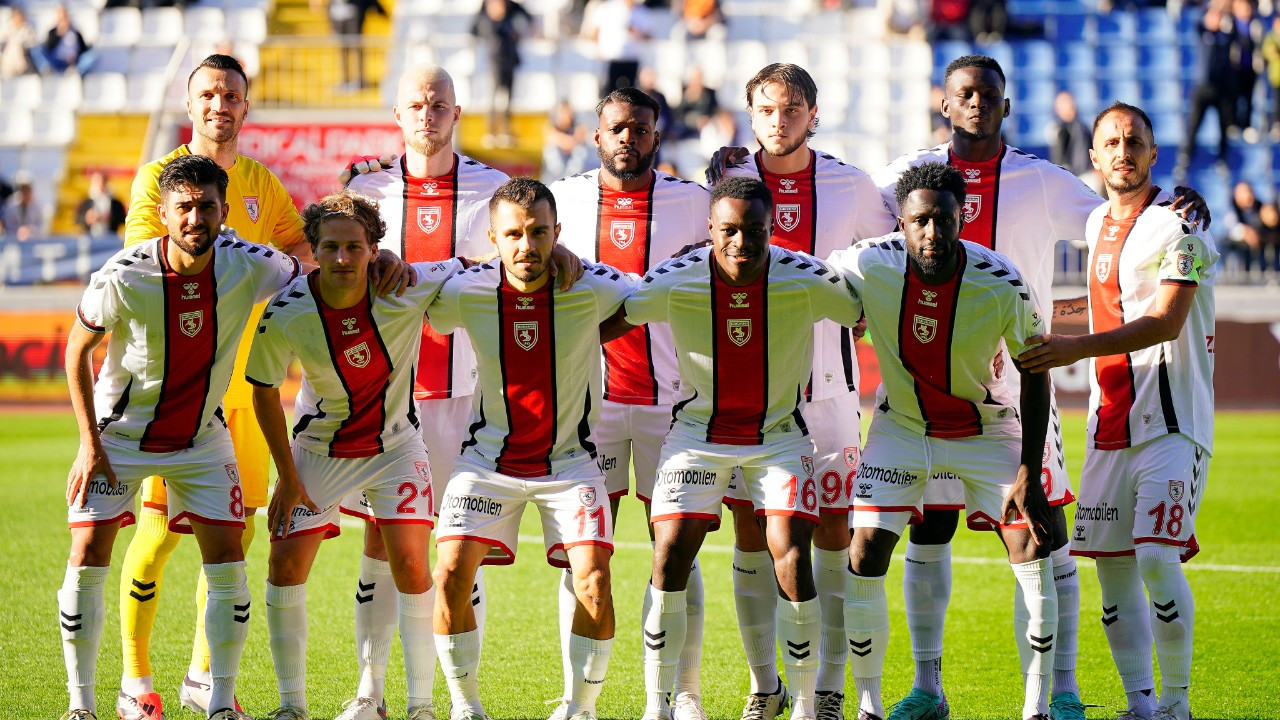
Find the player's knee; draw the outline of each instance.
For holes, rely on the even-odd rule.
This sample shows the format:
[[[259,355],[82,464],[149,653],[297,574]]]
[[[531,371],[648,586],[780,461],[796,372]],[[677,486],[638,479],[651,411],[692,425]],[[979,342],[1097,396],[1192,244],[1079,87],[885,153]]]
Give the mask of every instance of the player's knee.
[[[1173,546],[1151,543],[1138,544],[1136,551],[1136,560],[1140,576],[1146,585],[1159,584],[1166,582],[1182,572],[1179,549]]]
[[[820,515],[820,520],[813,536],[813,544],[823,550],[844,550],[848,548],[851,540],[851,533],[848,527],[848,519],[846,515],[833,513]]]
[[[68,565],[75,567],[93,566],[98,567],[104,567],[110,564],[115,535],[118,529],[114,526],[92,526],[83,528],[77,528],[72,535],[72,541],[68,558]]]
[[[915,544],[922,545],[938,545],[950,543],[954,536],[958,526],[959,518],[959,510],[924,510],[922,523],[910,525],[910,541]]]
[[[302,584],[306,581],[306,571],[302,563],[295,553],[291,553],[281,545],[273,544],[268,560],[268,581],[277,586],[282,586]]]
[[[466,606],[470,601],[475,578],[464,578],[456,564],[439,561],[432,575],[439,596],[450,608]]]
[[[417,552],[401,558],[392,565],[393,578],[399,591],[408,594],[419,594],[431,588],[431,574],[428,557],[425,552]]]
[[[574,584],[575,594],[582,604],[589,608],[600,608],[609,604],[611,600],[611,574],[607,566],[597,566],[574,575]]]
[[[850,547],[850,563],[854,573],[866,577],[882,576],[886,573],[891,559],[893,549],[898,539],[897,534],[878,528],[857,528],[853,534]]]
[[[364,547],[364,555],[373,559],[386,562],[388,557],[384,542],[378,527],[372,522],[365,522]]]

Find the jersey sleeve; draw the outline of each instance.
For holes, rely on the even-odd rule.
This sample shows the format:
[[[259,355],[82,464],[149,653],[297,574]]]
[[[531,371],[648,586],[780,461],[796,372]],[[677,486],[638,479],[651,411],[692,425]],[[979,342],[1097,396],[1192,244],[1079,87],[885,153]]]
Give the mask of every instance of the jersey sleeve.
[[[860,171],[853,181],[857,206],[853,238],[849,242],[886,235],[897,229],[896,215],[871,177]]]
[[[292,315],[272,311],[270,305],[260,321],[251,346],[245,372],[245,380],[253,385],[261,387],[279,387],[283,384],[294,355],[287,330],[288,323],[286,319]]]
[[[1051,241],[1055,242],[1063,240],[1079,244],[1085,242],[1085,227],[1088,219],[1093,211],[1105,201],[1076,176],[1056,165],[1047,164],[1048,168],[1042,175],[1045,188],[1046,214],[1049,219],[1052,233]]]
[[[861,299],[860,290],[863,280],[859,260],[864,250],[858,246],[836,250],[825,260],[826,265],[842,279],[854,298],[860,303]]]
[[[167,235],[167,229],[158,216],[159,197],[158,180],[161,164],[153,162],[141,167],[136,175],[131,188],[130,201],[125,225],[124,246],[128,247],[150,239]]]
[[[818,267],[814,284],[814,289],[811,293],[811,303],[815,310],[815,321],[822,318],[829,319],[839,324],[850,327],[857,324],[862,314],[862,303],[852,288],[834,268],[825,261],[815,258],[813,261]]]
[[[1165,244],[1158,271],[1159,284],[1169,284],[1197,286],[1201,283],[1202,272],[1216,261],[1216,249],[1212,248],[1199,236],[1185,232],[1186,227],[1181,227],[1170,233],[1170,240]]]
[[[636,285],[635,289],[625,299],[623,304],[625,320],[629,323],[637,326],[651,323],[667,322],[669,318],[669,299],[671,274],[668,267],[674,261],[668,260],[651,269]]]
[[[292,249],[298,244],[304,241],[304,222],[285,187],[275,174],[263,168],[268,178],[268,191],[272,196],[272,206],[280,209],[276,215],[275,222],[270,241],[273,246],[287,252]]]
[[[899,211],[896,198],[896,189],[897,183],[902,174],[909,168],[909,160],[905,157],[900,157],[871,176],[873,183],[878,190],[884,204],[896,221]]]
[[[300,274],[300,265],[296,259],[279,250],[266,249],[266,252],[256,253],[252,255],[256,277],[258,281],[256,286],[258,290],[257,299],[258,303],[269,298]]]
[[[455,257],[449,260],[440,262],[420,262],[412,264],[417,276],[417,282],[411,290],[415,295],[415,300],[424,312],[438,296],[446,281],[452,276],[464,269],[464,263]]]
[[[433,330],[441,334],[450,334],[462,325],[462,321],[460,309],[460,299],[461,291],[466,282],[461,275],[453,275],[444,282],[432,301],[427,308],[427,319]]]
[[[1011,298],[1006,305],[1010,308],[1003,335],[1010,355],[1016,357],[1031,347],[1026,342],[1029,338],[1046,332],[1046,325],[1039,311],[1038,302],[1033,290],[1022,281],[1020,274],[1015,273],[1010,279],[1016,278],[1023,283],[1019,286],[1009,285],[1000,287]]]
[[[78,321],[86,329],[95,333],[106,333],[118,321],[121,303],[119,295],[118,272],[106,273],[105,268],[93,274],[77,308]]]
[[[590,273],[594,277],[595,293],[598,310],[598,321],[602,322],[614,315],[625,299],[631,294],[637,283],[633,277],[611,266],[603,264],[592,264],[584,260],[585,272]]]

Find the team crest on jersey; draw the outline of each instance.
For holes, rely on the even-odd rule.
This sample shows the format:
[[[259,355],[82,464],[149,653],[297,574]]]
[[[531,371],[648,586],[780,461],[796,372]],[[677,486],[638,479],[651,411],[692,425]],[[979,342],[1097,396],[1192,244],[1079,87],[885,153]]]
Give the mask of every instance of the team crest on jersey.
[[[726,324],[729,337],[734,344],[740,347],[744,346],[751,338],[752,330],[752,319],[728,319]]]
[[[422,480],[430,481],[431,477],[429,467],[429,463],[415,461],[414,463],[415,469]]]
[[[733,293],[731,296],[732,301],[729,305],[730,308],[746,308],[751,307],[747,301],[749,297],[748,293],[742,292],[738,293]]]
[[[802,456],[802,466],[809,477],[812,478],[814,473],[814,461],[812,457],[808,456]]]
[[[779,181],[781,186],[779,192],[785,194],[797,194],[799,191],[795,188],[796,180],[791,178],[784,178]]]
[[[794,230],[800,223],[801,206],[798,204],[780,204],[776,206],[775,215],[777,225],[784,231],[788,232]]]
[[[913,322],[913,334],[922,344],[926,344],[932,341],[936,337],[937,323],[937,319],[916,315],[915,314]]]
[[[417,214],[417,222],[420,229],[424,232],[429,234],[435,231],[440,225],[441,208],[437,207],[419,207]]]
[[[532,349],[537,344],[539,332],[537,321],[529,321],[527,322],[517,322],[513,324],[514,337],[517,344],[523,349],[527,351]]]
[[[257,196],[244,196],[243,199],[247,215],[252,222],[255,223],[259,220],[259,204]]]
[[[225,464],[224,468],[229,479],[234,484],[238,484],[240,481],[237,464]]]
[[[858,465],[860,457],[860,451],[858,447],[854,446],[849,446],[844,448],[844,452],[843,453],[846,464],[851,470],[855,470]]]
[[[366,342],[362,342],[357,345],[346,350],[344,354],[348,362],[353,366],[359,369],[362,369],[367,366],[371,358],[371,354]]]
[[[1179,253],[1176,265],[1178,273],[1184,276],[1188,276],[1192,273],[1193,260],[1191,256]]]
[[[1171,500],[1176,503],[1181,502],[1185,495],[1185,488],[1184,481],[1178,480],[1169,480],[1169,486],[1168,493]]]
[[[982,206],[982,199],[981,195],[975,194],[967,194],[965,200],[963,207],[963,214],[965,223],[972,223],[980,215]]]
[[[578,490],[578,494],[581,504],[585,507],[594,507],[596,503],[596,488],[579,487]]]
[[[620,197],[615,200],[615,209],[630,209],[634,204],[634,198],[628,197]]]
[[[631,245],[635,237],[635,220],[615,220],[611,222],[610,234],[612,242],[620,249],[624,249]]]
[[[1095,275],[1099,282],[1106,282],[1111,270],[1113,256],[1110,253],[1098,255],[1095,265]]]
[[[199,333],[203,326],[203,310],[197,310],[179,314],[179,322],[180,328],[184,335],[190,337],[194,337]]]

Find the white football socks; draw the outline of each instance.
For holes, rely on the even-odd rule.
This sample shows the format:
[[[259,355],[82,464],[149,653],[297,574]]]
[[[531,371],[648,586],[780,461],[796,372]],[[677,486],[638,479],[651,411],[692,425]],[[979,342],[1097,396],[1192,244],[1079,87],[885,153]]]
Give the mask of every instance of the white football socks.
[[[67,685],[70,697],[69,709],[95,710],[95,686],[96,664],[104,617],[104,588],[109,568],[92,566],[69,566],[64,577],[64,582],[57,594],[64,659],[68,676]]]
[[[686,591],[663,592],[650,585],[646,589],[647,594],[642,625],[645,683],[647,701],[651,706],[656,703],[660,705],[666,702],[665,697],[673,690],[677,664],[685,642],[687,627],[686,604]]]
[[[596,702],[602,690],[606,675],[613,639],[598,640],[574,634],[570,638],[569,649],[571,672],[570,692],[567,696],[568,702],[566,717],[571,717],[582,710],[596,716]]]
[[[700,695],[700,678],[699,674],[704,630],[704,587],[699,563],[695,560],[692,566],[686,589],[685,607],[686,621],[686,631],[682,650],[678,661],[673,690],[673,697],[682,693]]]
[[[906,614],[915,668],[913,687],[942,696],[941,664],[945,618],[950,597],[952,581],[950,544],[932,545],[920,545],[908,542],[906,548],[903,583]]]
[[[818,598],[802,602],[794,602],[783,599],[778,600],[776,614],[777,636],[781,642],[783,663],[790,692],[793,699],[792,718],[815,717],[815,690],[819,661],[819,649],[822,633],[820,618],[822,612]]]
[[[265,599],[270,648],[276,677],[281,706],[306,710],[306,658],[307,636],[306,585],[277,586],[268,581],[266,585]]]
[[[1049,685],[1053,663],[1055,637],[1057,630],[1057,598],[1052,579],[1052,566],[1050,558],[1030,562],[1010,564],[1018,584],[1015,593],[1014,629],[1025,683],[1023,718],[1049,713]]]
[[[751,693],[773,693],[780,684],[776,664],[776,619],[777,585],[771,557],[768,551],[745,552],[735,547],[732,566],[734,595],[739,628],[749,668]]]
[[[356,697],[367,697],[379,701],[383,699],[386,673],[392,641],[395,633],[397,612],[396,605],[398,596],[388,561],[375,559],[362,554],[355,598],[355,634],[359,680]]]
[[[443,674],[446,680],[451,695],[453,716],[468,712],[483,714],[478,687],[478,669],[481,651],[479,629],[451,635],[434,634],[436,649]]]
[[[1129,702],[1129,710],[1147,718],[1155,708],[1154,679],[1151,652],[1153,637],[1141,577],[1138,571],[1136,557],[1130,556],[1096,557],[1096,569],[1101,592],[1102,610],[1102,621],[1113,659]]]
[[[843,692],[845,668],[847,661],[847,642],[844,629],[844,602],[845,580],[849,559],[848,550],[828,550],[813,547],[813,569],[814,581],[821,610],[820,625],[821,638],[819,655],[820,659],[816,684],[816,693]]]
[[[1137,567],[1150,598],[1150,622],[1162,678],[1159,702],[1161,706],[1170,706],[1179,701],[1187,706],[1192,656],[1194,601],[1180,561],[1180,548],[1166,545],[1142,544],[1136,548]]]
[[[561,574],[557,592],[560,641],[563,680],[564,684],[563,698],[567,700],[571,696],[573,684],[573,669],[570,657],[570,647],[572,635],[572,625],[577,606],[577,599],[574,589],[572,571],[566,568]]]
[[[883,719],[885,713],[881,695],[881,682],[885,654],[889,637],[889,623],[884,576],[866,577],[848,573],[847,578],[844,607],[846,632],[850,651],[850,667],[858,696],[858,708]]]
[[[1080,695],[1075,673],[1078,642],[1080,587],[1076,561],[1070,554],[1070,543],[1051,553],[1053,578],[1058,602],[1058,627],[1054,654],[1052,695],[1069,692]]]
[[[435,604],[436,590],[434,586],[419,594],[398,593],[399,615],[399,629],[403,650],[407,683],[407,707],[433,706],[433,694],[436,659],[436,649],[433,636],[432,618]]]
[[[248,636],[248,624],[250,616],[250,601],[245,570],[245,561],[203,565],[208,584],[208,590],[205,614],[205,625],[210,654],[211,694],[209,709],[211,713],[235,706],[234,687],[244,646]]]

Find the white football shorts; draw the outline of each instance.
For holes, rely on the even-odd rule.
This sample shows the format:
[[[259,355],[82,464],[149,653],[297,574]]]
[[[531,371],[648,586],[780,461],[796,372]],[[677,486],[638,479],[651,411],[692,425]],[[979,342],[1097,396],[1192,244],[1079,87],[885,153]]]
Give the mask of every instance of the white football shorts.
[[[1167,434],[1130,448],[1110,451],[1091,449],[1087,451],[1082,473],[1072,535],[1071,554],[1092,557],[1133,555],[1135,546],[1142,543],[1173,545],[1182,549],[1182,559],[1184,563],[1199,551],[1195,530],[1195,517],[1204,494],[1210,455],[1184,434]]]
[[[453,540],[471,540],[492,546],[482,564],[506,565],[514,563],[522,514],[526,504],[531,502],[537,506],[542,524],[547,562],[555,567],[569,568],[567,550],[578,545],[597,545],[613,550],[612,518],[604,479],[594,459],[552,476],[530,479],[507,476],[485,468],[463,457],[456,463],[454,475],[440,504],[436,543]]]
[[[630,474],[633,464],[637,498],[646,503],[650,502],[661,449],[671,425],[673,408],[669,405],[637,405],[602,401],[600,419],[593,428],[598,458],[606,479],[606,484],[610,499],[628,494]]]

